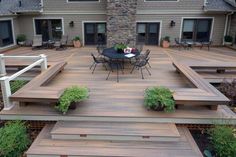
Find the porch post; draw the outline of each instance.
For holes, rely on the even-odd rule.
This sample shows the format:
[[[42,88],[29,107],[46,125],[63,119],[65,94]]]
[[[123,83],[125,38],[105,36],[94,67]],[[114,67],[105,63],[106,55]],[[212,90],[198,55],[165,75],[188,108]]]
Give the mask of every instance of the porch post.
[[[12,101],[10,101],[9,97],[11,96],[11,92],[10,83],[9,77],[5,77],[7,76],[0,78],[1,86],[3,100],[4,106],[4,110],[10,110],[13,106],[14,108],[14,105]]]
[[[40,55],[41,59],[43,59],[43,62],[41,64],[41,71],[42,71],[46,70],[48,66],[47,63],[47,56],[43,54]]]
[[[0,76],[5,76],[6,75],[6,71],[5,64],[4,54],[0,54]]]

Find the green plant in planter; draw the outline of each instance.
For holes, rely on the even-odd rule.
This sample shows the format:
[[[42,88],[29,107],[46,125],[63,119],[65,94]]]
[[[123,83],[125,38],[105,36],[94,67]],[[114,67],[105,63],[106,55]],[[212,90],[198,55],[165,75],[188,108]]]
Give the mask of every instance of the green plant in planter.
[[[26,41],[26,35],[22,34],[19,34],[17,37],[17,42],[22,42]]]
[[[216,125],[215,127],[209,130],[209,133],[212,145],[213,145],[214,150],[216,153],[217,157],[235,157],[236,155],[236,128],[230,126],[222,125]]]
[[[116,44],[115,47],[114,47],[116,51],[122,50],[122,51],[127,48],[127,45],[122,43],[118,44]]]
[[[232,43],[233,41],[233,37],[228,35],[224,37],[224,41],[227,42]]]
[[[76,41],[80,41],[80,37],[79,36],[75,36],[73,40]]]
[[[66,114],[71,104],[71,103],[76,102],[74,103],[79,102],[80,102],[84,100],[88,99],[89,95],[89,92],[87,88],[85,87],[72,86],[72,87],[65,89],[65,90],[61,97],[60,97],[58,105],[56,106],[56,110],[57,109],[64,114]]]
[[[173,112],[175,109],[175,101],[173,99],[172,93],[168,88],[162,87],[152,87],[145,90],[144,104],[147,109],[155,110],[159,110],[164,109],[165,112]]]
[[[163,39],[163,41],[171,42],[170,41],[170,37],[169,36],[165,36]]]
[[[8,122],[4,127],[0,128],[0,156],[3,157],[20,157],[23,153],[28,147],[30,143],[30,140],[28,135],[27,134],[27,129],[24,123],[19,121],[15,121],[17,122]]]

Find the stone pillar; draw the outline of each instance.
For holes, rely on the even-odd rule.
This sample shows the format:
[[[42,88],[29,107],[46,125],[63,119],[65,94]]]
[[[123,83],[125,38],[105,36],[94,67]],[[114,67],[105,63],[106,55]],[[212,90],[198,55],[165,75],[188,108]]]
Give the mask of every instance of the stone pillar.
[[[109,47],[114,46],[115,43],[130,43],[128,44],[130,47],[134,47],[136,43],[136,18],[137,4],[137,0],[107,0],[107,46]]]

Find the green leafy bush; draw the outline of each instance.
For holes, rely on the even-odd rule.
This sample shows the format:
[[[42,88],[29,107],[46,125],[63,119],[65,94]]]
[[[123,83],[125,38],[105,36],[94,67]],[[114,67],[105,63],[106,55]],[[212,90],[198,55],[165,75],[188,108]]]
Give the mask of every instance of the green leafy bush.
[[[89,92],[87,88],[86,87],[82,87],[75,86],[68,88],[67,88],[62,95],[59,100],[59,104],[56,106],[56,110],[57,109],[65,115],[68,110],[72,102],[78,102],[88,99],[89,95]]]
[[[127,45],[122,43],[118,44],[116,44],[115,47],[116,52],[118,50],[122,50],[122,51],[127,48]]]
[[[172,96],[172,92],[167,88],[163,87],[152,87],[147,89],[146,88],[144,102],[146,108],[154,110],[157,110],[164,109],[165,112],[173,112],[175,109],[175,103]]]
[[[229,126],[223,125],[216,125],[215,127],[209,130],[209,134],[211,139],[211,142],[215,151],[217,155],[217,157],[236,157],[236,132],[235,128]]]
[[[12,95],[14,93],[21,88],[26,84],[27,84],[28,81],[22,80],[13,80],[15,81],[11,81],[10,84]]]
[[[224,41],[227,42],[233,42],[233,37],[228,35],[224,37]]]
[[[72,40],[76,41],[80,41],[80,37],[78,36],[77,36]]]
[[[20,157],[22,154],[28,147],[30,143],[30,140],[28,135],[27,134],[27,129],[24,123],[20,122],[21,121],[17,121],[15,122],[11,122],[7,123],[4,127],[0,128],[0,156],[3,157]]]
[[[26,35],[22,34],[19,34],[17,37],[17,42],[22,42],[26,41]]]
[[[169,36],[165,36],[163,39],[163,41],[171,42],[170,41],[170,37]]]

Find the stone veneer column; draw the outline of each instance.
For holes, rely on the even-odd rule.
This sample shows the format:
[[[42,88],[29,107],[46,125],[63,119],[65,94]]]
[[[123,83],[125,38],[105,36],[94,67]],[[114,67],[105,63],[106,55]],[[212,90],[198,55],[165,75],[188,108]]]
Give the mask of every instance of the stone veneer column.
[[[137,0],[107,0],[107,46],[110,47],[114,45],[116,43],[125,43],[129,40],[129,46],[133,47],[136,43],[136,16],[137,4]]]

